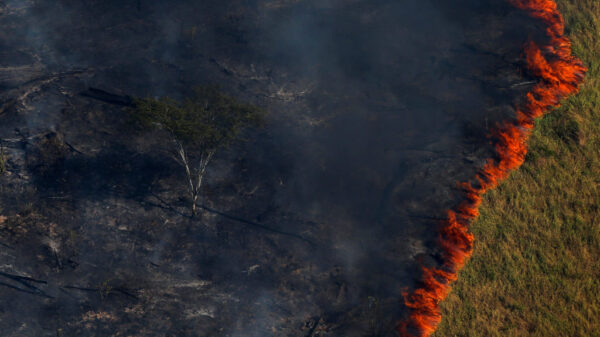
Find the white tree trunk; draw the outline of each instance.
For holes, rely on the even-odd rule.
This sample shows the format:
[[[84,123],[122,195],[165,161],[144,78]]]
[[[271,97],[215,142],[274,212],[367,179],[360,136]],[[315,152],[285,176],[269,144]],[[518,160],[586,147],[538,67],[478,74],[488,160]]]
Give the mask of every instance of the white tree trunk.
[[[176,141],[178,148],[178,153],[179,157],[177,161],[185,168],[187,178],[192,201],[191,208],[192,218],[197,214],[197,204],[205,173],[206,173],[206,169],[216,150],[212,150],[202,154],[197,168],[193,168],[190,166],[189,159],[183,146],[180,142]]]

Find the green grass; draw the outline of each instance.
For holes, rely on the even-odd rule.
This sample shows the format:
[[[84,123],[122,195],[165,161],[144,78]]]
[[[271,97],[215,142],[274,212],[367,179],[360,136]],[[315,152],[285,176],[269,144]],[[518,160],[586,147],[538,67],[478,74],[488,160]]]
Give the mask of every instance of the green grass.
[[[473,257],[461,273],[448,299],[442,303],[443,318],[435,337],[465,336],[538,336],[551,337],[600,336],[600,0],[557,0],[567,25],[567,33],[572,40],[575,54],[584,61],[589,70],[581,93],[565,101],[562,107],[552,112],[539,122],[530,140],[530,151],[524,165],[497,188],[487,194],[481,208],[481,217],[471,226],[477,240]]]

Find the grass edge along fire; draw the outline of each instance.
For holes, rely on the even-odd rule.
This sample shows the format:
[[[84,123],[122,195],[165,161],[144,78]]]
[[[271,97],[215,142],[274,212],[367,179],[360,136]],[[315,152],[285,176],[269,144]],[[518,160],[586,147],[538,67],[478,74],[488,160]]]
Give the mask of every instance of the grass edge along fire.
[[[516,106],[516,119],[505,122],[491,132],[496,142],[494,159],[489,159],[470,182],[460,183],[465,195],[462,203],[447,212],[447,218],[442,224],[437,242],[443,253],[443,264],[439,267],[422,267],[423,276],[417,288],[404,294],[404,302],[410,311],[407,317],[399,323],[397,329],[401,337],[428,337],[435,331],[442,318],[438,303],[447,297],[452,283],[457,279],[458,273],[472,253],[474,237],[469,231],[469,225],[478,215],[478,209],[484,193],[494,188],[524,161],[527,150],[527,140],[535,124],[535,119],[542,116],[551,109],[559,106],[562,99],[578,92],[579,86],[583,81],[586,70],[581,61],[572,55],[571,43],[564,35],[564,22],[554,0],[506,0],[516,7],[525,11],[532,17],[540,21],[545,25],[547,42],[539,45],[531,41],[525,45],[524,52],[527,71],[537,78],[537,82],[527,94],[524,102]]]

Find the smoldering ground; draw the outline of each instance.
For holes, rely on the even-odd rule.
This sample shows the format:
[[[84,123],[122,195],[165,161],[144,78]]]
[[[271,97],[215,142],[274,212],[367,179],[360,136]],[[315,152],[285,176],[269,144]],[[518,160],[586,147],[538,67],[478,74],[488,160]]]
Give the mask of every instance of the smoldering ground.
[[[438,221],[461,198],[455,182],[468,179],[493,151],[485,134],[499,121],[513,115],[511,106],[527,89],[527,76],[521,72],[521,46],[528,38],[542,36],[536,24],[502,1],[261,1],[36,1],[0,2],[0,86],[3,103],[0,130],[7,156],[7,174],[2,176],[2,252],[4,261],[1,292],[2,327],[7,336],[31,335],[240,336],[392,336],[395,323],[403,314],[401,291],[417,283],[419,263],[436,264],[435,238]],[[117,95],[186,97],[194,85],[217,83],[228,93],[269,110],[266,127],[243,135],[246,140],[220,153],[211,167],[202,203],[209,209],[200,220],[187,218],[183,170],[168,157],[168,141],[131,131],[123,108],[80,95],[92,86]]]

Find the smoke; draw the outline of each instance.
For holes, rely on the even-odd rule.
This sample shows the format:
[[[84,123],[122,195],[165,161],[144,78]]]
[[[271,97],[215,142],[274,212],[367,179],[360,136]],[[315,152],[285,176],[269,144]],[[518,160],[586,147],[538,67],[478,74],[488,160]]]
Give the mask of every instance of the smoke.
[[[486,136],[496,124],[530,109],[515,110],[511,104],[525,93],[521,71],[521,45],[530,37],[544,36],[530,19],[503,1],[344,1],[218,1],[160,0],[116,1],[4,1],[1,25],[13,28],[0,35],[1,44],[20,53],[2,53],[1,66],[13,69],[26,60],[44,76],[78,69],[84,72],[76,76],[65,75],[39,87],[2,126],[3,138],[16,127],[28,126],[30,135],[51,130],[61,134],[74,152],[51,170],[57,176],[33,178],[29,183],[41,191],[76,197],[71,209],[64,210],[64,225],[80,232],[81,268],[70,273],[69,280],[92,281],[114,278],[149,287],[136,310],[128,308],[126,318],[143,309],[149,311],[137,333],[149,335],[167,330],[182,335],[262,335],[293,336],[313,330],[328,336],[393,335],[396,321],[406,310],[400,299],[404,289],[416,285],[422,264],[444,264],[453,247],[443,245],[443,259],[435,246],[438,225],[448,209],[455,209],[461,226],[463,192],[455,188],[457,181],[469,181],[497,150]],[[186,97],[195,84],[218,83],[231,94],[266,108],[270,112],[266,129],[247,133],[247,141],[221,153],[209,173],[205,204],[246,221],[242,224],[216,215],[207,215],[199,225],[172,211],[185,202],[180,170],[161,150],[165,142],[128,133],[121,110],[79,96],[90,86],[125,95]],[[167,284],[205,278],[210,285],[184,292]],[[419,313],[418,301],[410,295],[406,306]],[[180,312],[205,312],[208,306],[210,314],[188,318]],[[445,269],[426,269],[436,281]],[[6,80],[1,88],[19,86]],[[451,226],[469,242],[469,235]],[[111,322],[114,331],[126,328]],[[312,243],[296,240],[298,234]],[[51,277],[61,281],[61,271]],[[161,320],[166,315],[176,323]]]

